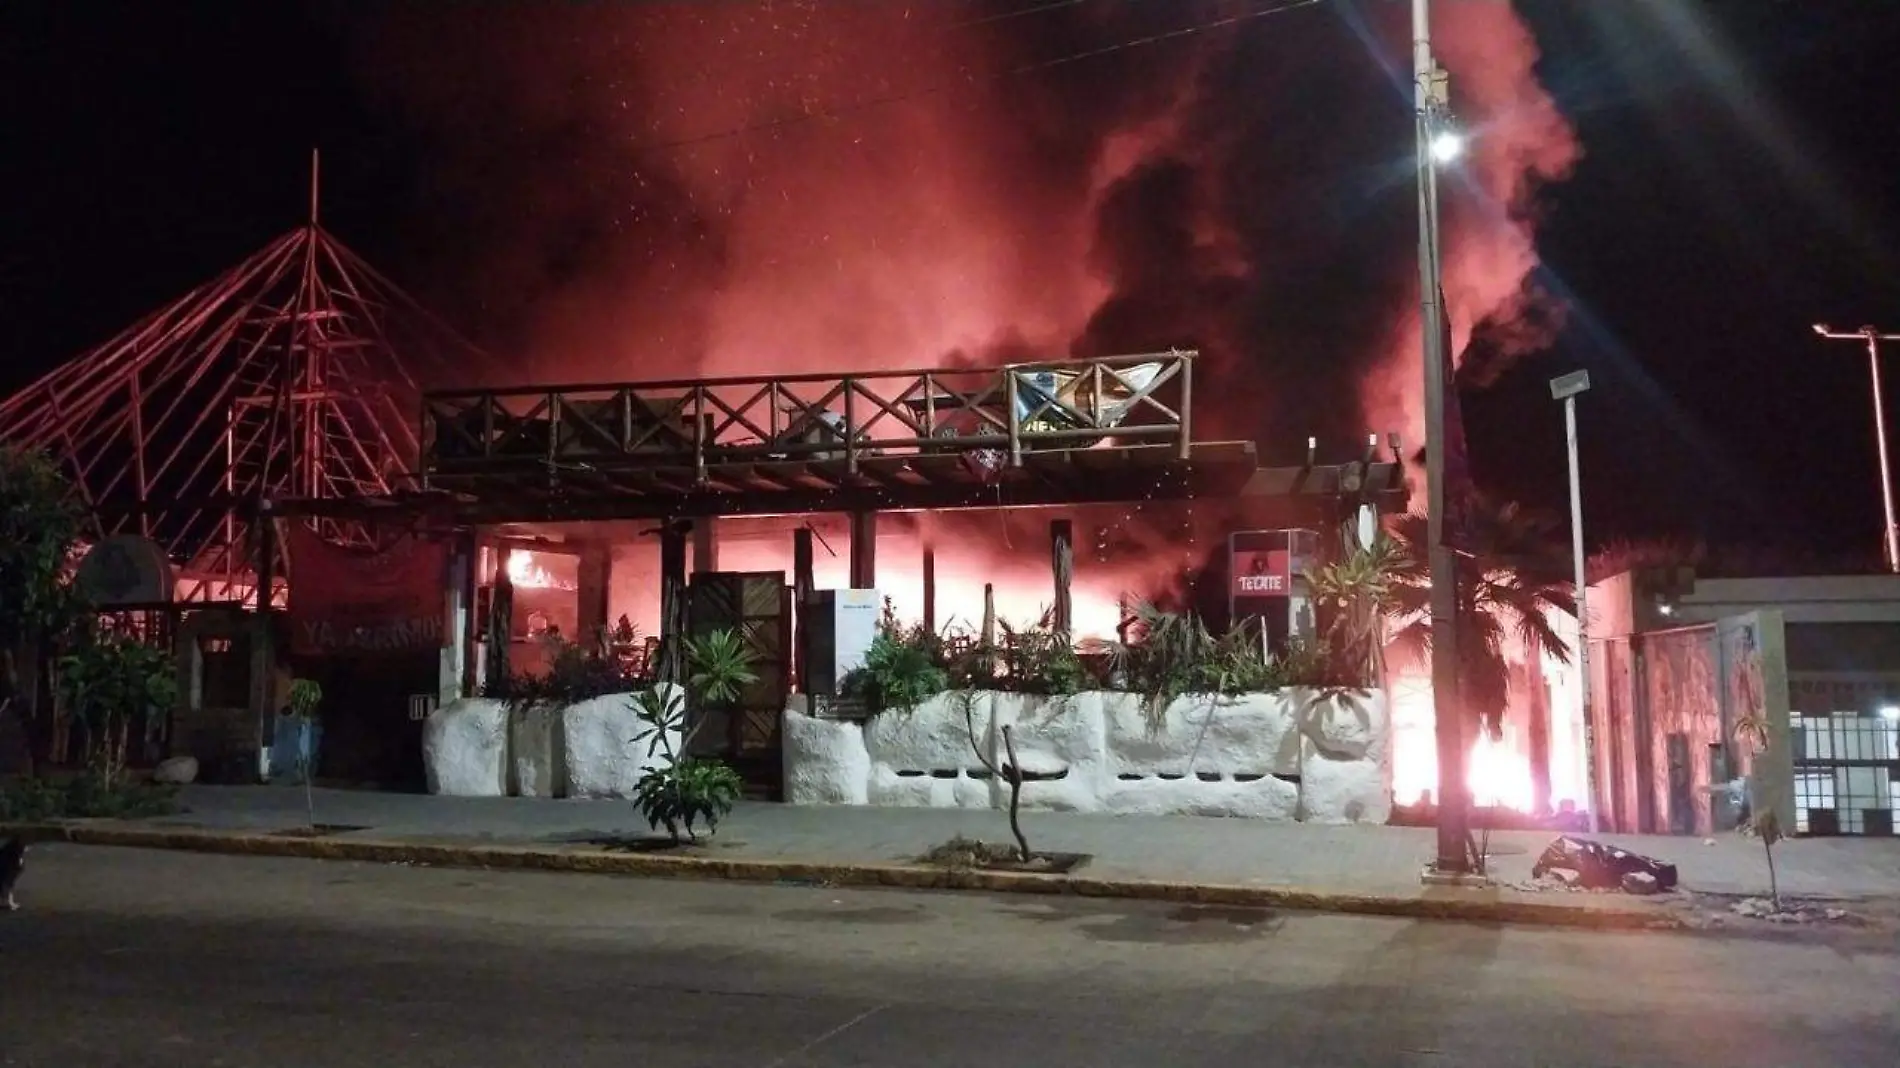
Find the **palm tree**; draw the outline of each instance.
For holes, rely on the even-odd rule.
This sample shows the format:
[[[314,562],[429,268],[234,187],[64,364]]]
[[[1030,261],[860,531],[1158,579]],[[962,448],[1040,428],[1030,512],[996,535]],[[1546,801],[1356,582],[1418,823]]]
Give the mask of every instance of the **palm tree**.
[[[1507,639],[1514,635],[1568,664],[1572,650],[1549,622],[1550,609],[1576,615],[1571,562],[1558,522],[1511,502],[1500,502],[1474,491],[1462,501],[1457,599],[1461,704],[1493,738],[1500,734],[1510,689],[1510,669],[1505,653]],[[1410,513],[1396,522],[1395,535],[1406,547],[1415,565],[1398,573],[1395,616],[1404,621],[1393,640],[1423,652],[1431,649],[1427,516]]]
[[[1306,576],[1314,603],[1332,618],[1326,632],[1330,651],[1346,674],[1362,685],[1383,686],[1385,671],[1386,622],[1398,612],[1400,592],[1412,578],[1412,555],[1406,547],[1379,529],[1368,544],[1361,544],[1353,523],[1343,526],[1338,556],[1321,566],[1308,571]]]

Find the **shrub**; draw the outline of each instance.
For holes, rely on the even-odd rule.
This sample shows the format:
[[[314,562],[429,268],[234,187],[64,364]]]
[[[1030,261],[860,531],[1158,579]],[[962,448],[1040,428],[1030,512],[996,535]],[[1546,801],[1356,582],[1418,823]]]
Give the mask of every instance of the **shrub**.
[[[170,708],[177,696],[175,665],[165,651],[130,638],[106,633],[83,634],[59,663],[59,693],[78,724],[84,729],[88,763],[106,790],[114,787],[124,766],[131,720],[140,714]]]
[[[731,812],[742,792],[742,782],[734,770],[717,761],[684,757],[682,753],[692,736],[685,728],[684,706],[679,696],[651,687],[635,696],[635,713],[645,726],[635,740],[647,742],[649,757],[662,756],[665,765],[647,770],[636,785],[634,801],[651,829],[665,828],[674,842],[679,843],[683,831],[688,838],[697,841],[696,824],[703,819],[709,835],[716,833],[718,822]],[[677,750],[671,740],[676,734],[682,739]]]
[[[607,695],[633,692],[641,683],[618,658],[560,638],[548,639],[553,654],[547,672],[541,674],[513,673],[503,678],[489,681],[483,688],[483,697],[506,701],[517,710],[537,704],[571,705]]]
[[[950,675],[939,659],[940,645],[891,629],[880,628],[866,652],[864,664],[848,674],[842,682],[842,690],[846,696],[862,701],[873,713],[894,709],[909,710],[949,688]]]
[[[1000,688],[1023,693],[1061,696],[1074,694],[1096,683],[1084,661],[1067,636],[1043,627],[1032,627],[1020,631],[1002,623],[1004,639],[1000,654],[1003,673],[995,682]]]
[[[125,782],[107,786],[95,775],[78,775],[63,782],[45,778],[23,778],[0,786],[0,822],[32,822],[55,819],[102,818],[139,819],[172,814],[179,810],[176,788],[162,784]]]
[[[709,836],[716,832],[718,822],[731,812],[742,792],[742,781],[733,769],[716,760],[684,758],[665,769],[650,771],[637,783],[634,800],[652,830],[664,826],[675,843],[680,840],[682,829],[690,840],[697,841],[696,823],[703,820]]]

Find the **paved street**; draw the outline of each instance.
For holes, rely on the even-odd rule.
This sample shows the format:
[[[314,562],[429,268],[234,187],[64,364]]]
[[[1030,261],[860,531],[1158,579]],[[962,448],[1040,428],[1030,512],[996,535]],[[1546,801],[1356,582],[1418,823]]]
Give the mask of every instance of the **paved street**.
[[[36,850],[21,894],[24,911],[0,919],[0,1064],[24,1066],[383,1066],[655,1066],[1034,1065],[1699,1066],[1783,1068],[1889,1064],[1900,1045],[1900,954],[1889,939],[1757,940],[1699,935],[1612,935],[1043,898],[1002,898],[427,869],[49,846]]]

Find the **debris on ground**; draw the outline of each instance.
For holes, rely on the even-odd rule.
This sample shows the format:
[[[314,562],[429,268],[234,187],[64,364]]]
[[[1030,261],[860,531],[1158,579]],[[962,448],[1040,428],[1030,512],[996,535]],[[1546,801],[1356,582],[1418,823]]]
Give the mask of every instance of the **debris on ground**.
[[[1631,871],[1622,876],[1620,887],[1623,892],[1634,895],[1648,896],[1660,893],[1662,889],[1657,877],[1645,871]]]
[[[1851,921],[1851,915],[1843,909],[1809,904],[1785,903],[1779,909],[1771,899],[1755,897],[1743,899],[1730,904],[1729,911],[1740,917],[1764,920],[1775,923],[1802,924]]]
[[[1679,882],[1676,866],[1598,842],[1564,834],[1552,842],[1539,857],[1532,869],[1532,879],[1542,881],[1547,874],[1559,872],[1575,873],[1575,885],[1587,890],[1620,890],[1631,893],[1651,894],[1674,890]],[[1632,875],[1644,875],[1646,879],[1632,883],[1625,880]]]

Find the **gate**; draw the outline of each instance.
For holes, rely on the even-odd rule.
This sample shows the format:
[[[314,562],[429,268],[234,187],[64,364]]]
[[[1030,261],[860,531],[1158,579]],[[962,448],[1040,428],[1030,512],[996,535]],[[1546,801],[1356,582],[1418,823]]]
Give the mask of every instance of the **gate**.
[[[308,656],[298,658],[299,673],[320,683],[324,697],[321,708],[322,742],[317,755],[317,777],[398,792],[424,792],[426,785],[423,757],[423,735],[426,718],[440,685],[440,656],[432,651],[365,656]]]
[[[1893,836],[1900,805],[1900,677],[1879,672],[1790,672],[1791,725],[1797,833],[1821,836]]]
[[[790,672],[791,625],[790,594],[783,572],[729,573],[703,573],[693,577],[688,591],[688,629],[697,638],[725,628],[737,633],[755,658],[752,668],[758,677],[732,709],[692,709],[698,726],[693,751],[726,759],[755,788],[776,795],[782,776],[780,757],[780,728]]]

